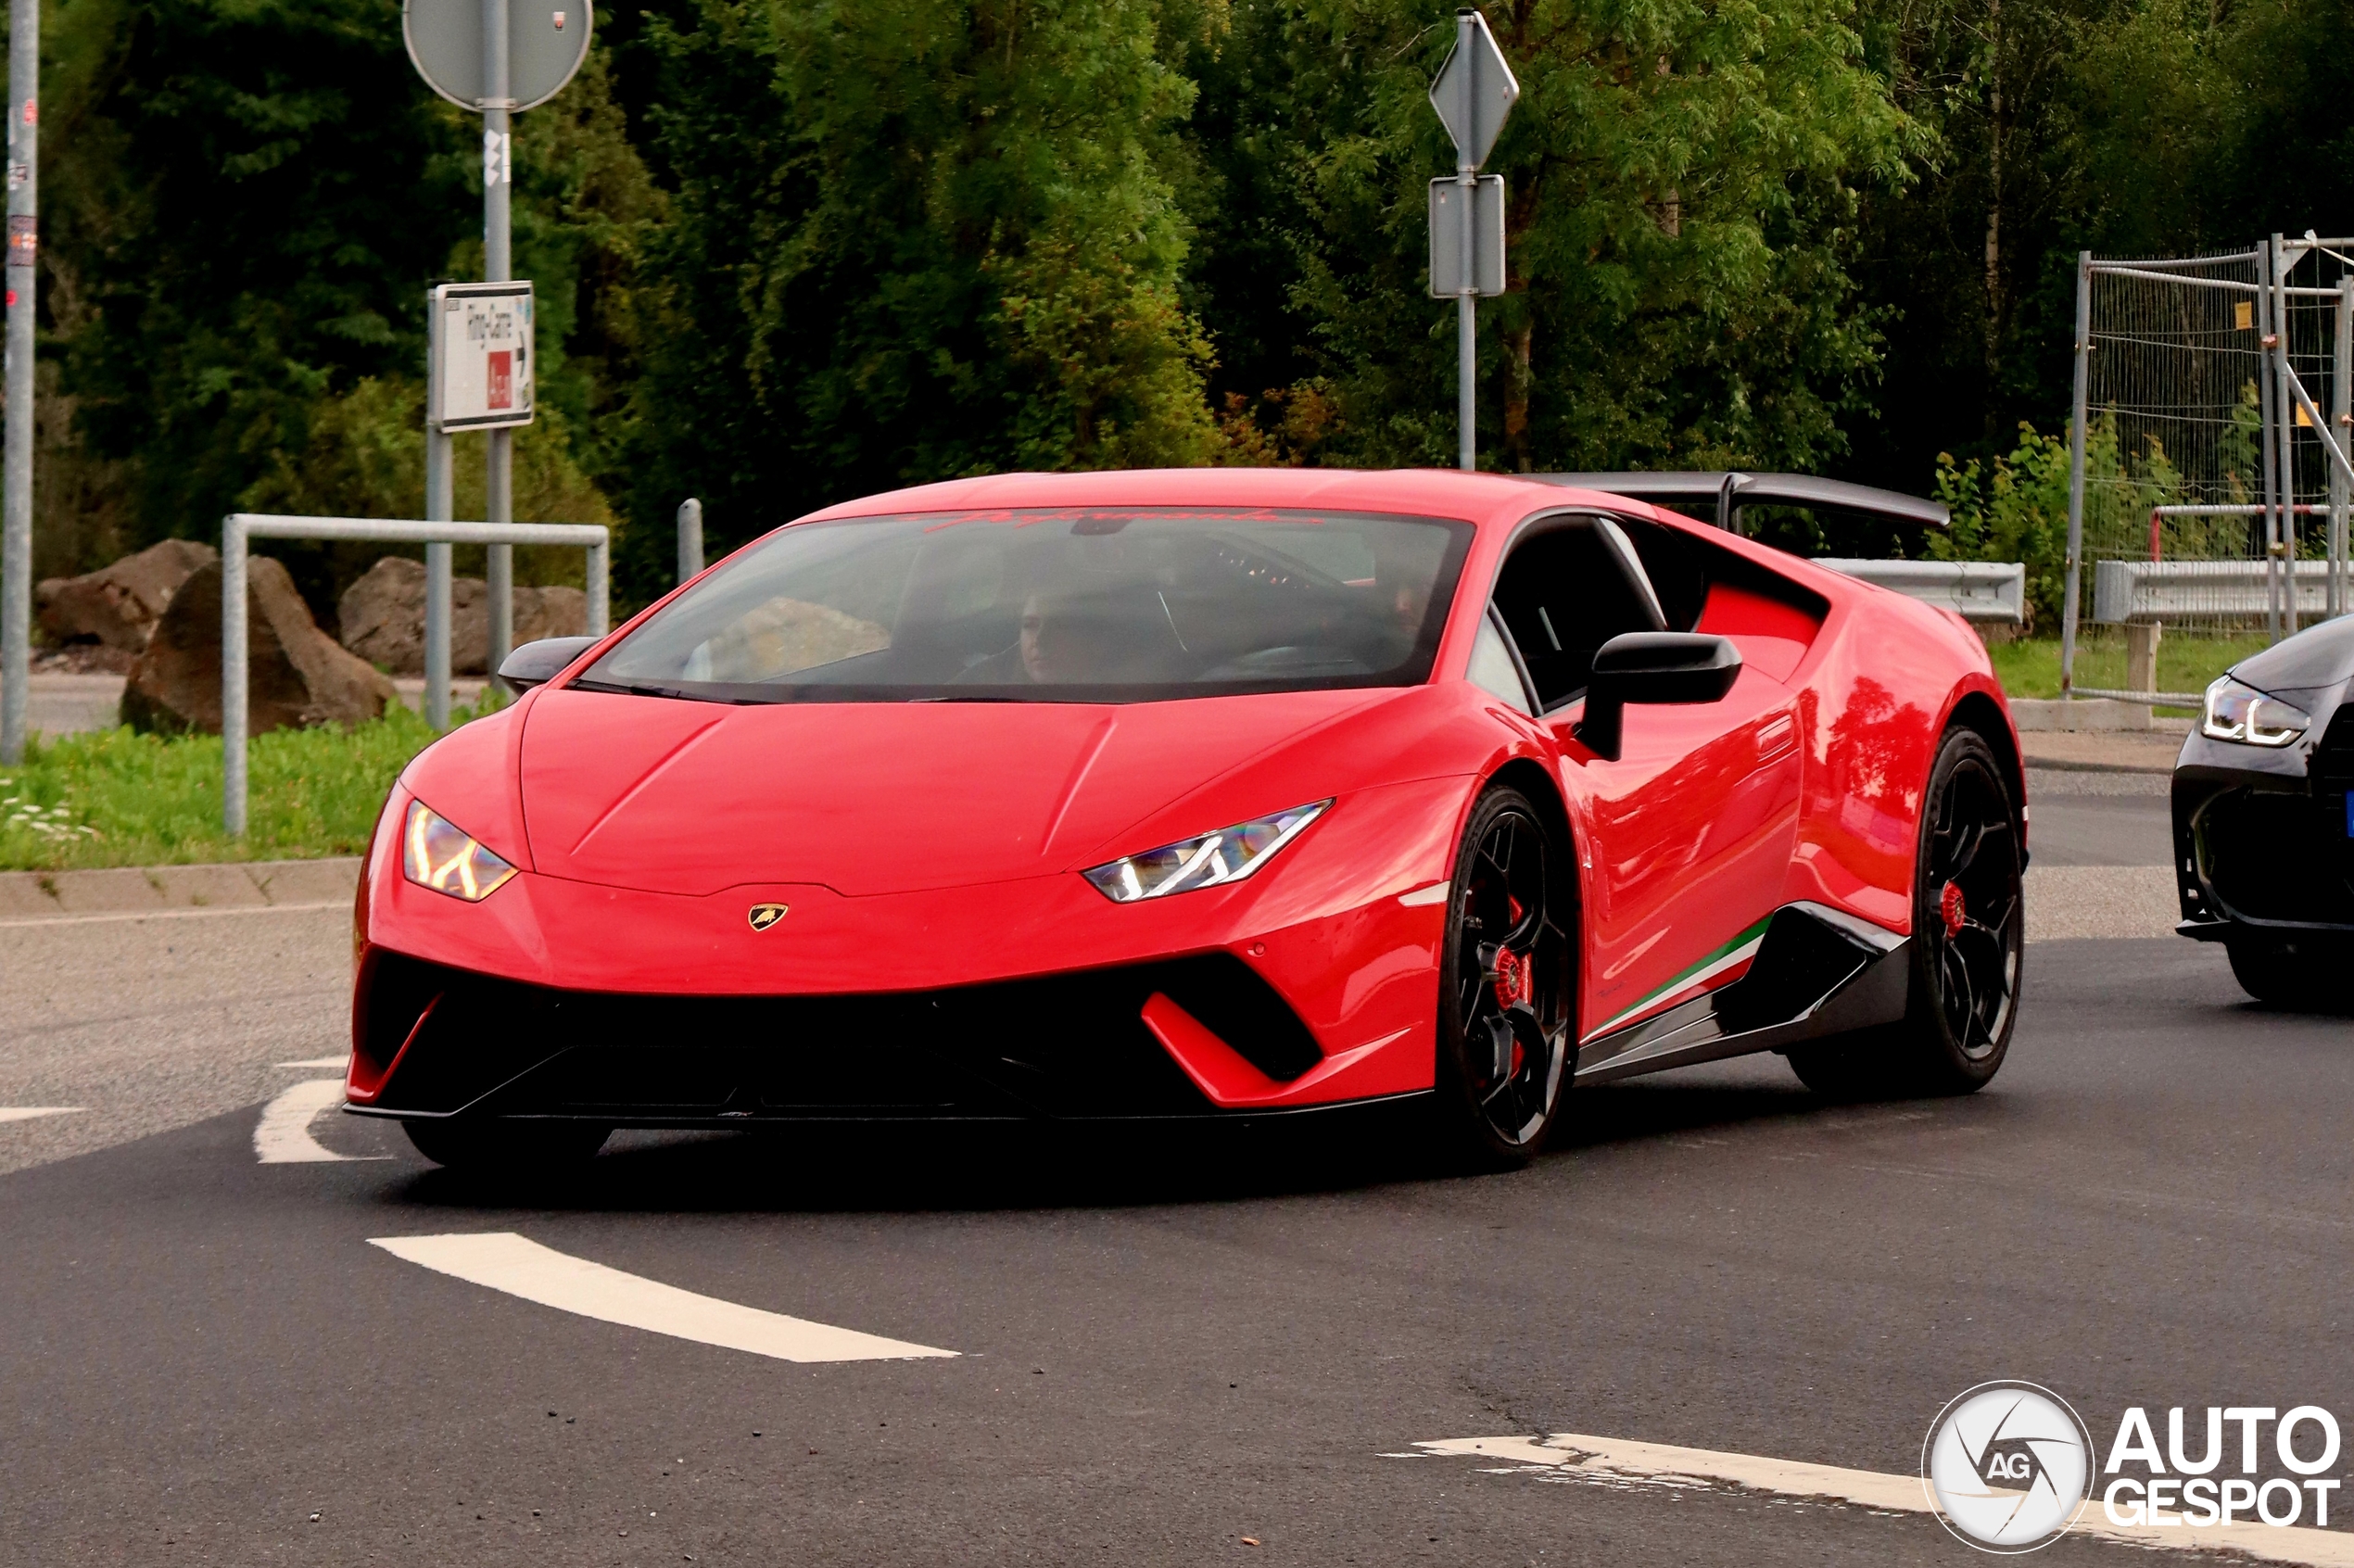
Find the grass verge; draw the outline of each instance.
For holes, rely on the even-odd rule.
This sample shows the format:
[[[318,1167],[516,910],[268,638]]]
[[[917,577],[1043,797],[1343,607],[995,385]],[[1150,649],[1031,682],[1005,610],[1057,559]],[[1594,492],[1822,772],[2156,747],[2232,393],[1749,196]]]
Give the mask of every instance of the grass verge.
[[[251,742],[247,833],[233,840],[221,830],[222,747],[218,736],[163,738],[123,729],[31,740],[21,765],[0,768],[0,870],[45,870],[331,856],[361,854],[391,784],[408,761],[437,736],[421,717],[404,706],[395,706],[384,718],[346,730],[336,727],[272,732]],[[469,720],[486,710],[459,710],[452,719]]]
[[[2270,646],[2263,633],[2207,637],[2168,632],[2161,637],[2158,652],[2158,689],[2190,693],[2199,692],[2233,664]],[[1988,651],[2006,693],[2014,698],[2057,698],[2059,694],[2060,644],[2057,639],[2036,639],[1991,645]],[[2093,638],[2079,648],[2074,675],[2077,687],[2117,689],[2125,688],[2125,655],[2121,639],[2110,635]]]

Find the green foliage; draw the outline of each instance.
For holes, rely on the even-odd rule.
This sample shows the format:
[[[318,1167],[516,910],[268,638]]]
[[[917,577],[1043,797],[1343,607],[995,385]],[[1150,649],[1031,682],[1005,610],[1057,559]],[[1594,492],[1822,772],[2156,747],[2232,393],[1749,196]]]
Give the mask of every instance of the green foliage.
[[[1953,512],[1950,531],[1929,536],[1929,558],[1941,560],[2017,562],[2026,564],[2029,626],[2057,629],[2064,596],[2070,454],[2066,438],[2039,436],[2031,425],[2020,424],[2017,445],[2009,454],[1958,463],[1949,452],[1939,454],[1933,494]]]
[[[222,750],[218,736],[156,737],[121,729],[30,741],[21,765],[0,768],[0,869],[57,869],[355,854],[362,851],[394,778],[436,734],[410,709],[395,706],[382,719],[356,727],[276,731],[251,740],[248,832],[240,840],[221,833]]]
[[[1507,179],[1511,293],[1481,306],[1482,462],[1504,469],[1752,464],[1815,468],[1842,449],[1840,420],[1869,381],[1874,323],[1850,305],[1847,231],[1859,183],[1902,183],[1906,125],[1862,59],[1841,0],[1767,6],[1539,0],[1490,17],[1524,92],[1487,169]],[[1284,295],[1242,276],[1217,279],[1209,322],[1222,343],[1229,310],[1250,317],[1243,334],[1271,370],[1284,361],[1267,348],[1288,333],[1300,344],[1290,362],[1323,373],[1340,411],[1335,454],[1365,463],[1447,463],[1453,456],[1454,306],[1426,297],[1426,181],[1452,171],[1452,150],[1427,103],[1428,82],[1454,40],[1449,8],[1405,0],[1277,0],[1239,12],[1227,62],[1202,62],[1209,79],[1256,100],[1224,107],[1203,152],[1221,201],[1238,192],[1251,221],[1241,236],[1256,264],[1283,266]]]
[[[2270,639],[2262,633],[2204,636],[2184,634],[2170,627],[2163,632],[2159,645],[2156,690],[2188,693],[2199,691],[2234,664],[2265,649]],[[2011,698],[2056,699],[2059,692],[2060,643],[2056,634],[1992,644],[1988,650],[1998,680]],[[2126,689],[2127,662],[2122,639],[2112,637],[2080,643],[2073,679],[2080,688]]]
[[[127,462],[140,535],[208,534],[278,452],[303,445],[313,410],[362,377],[409,372],[422,360],[421,289],[468,225],[462,145],[408,70],[390,0],[72,0],[57,19],[62,41],[95,59],[66,104],[58,177],[43,182],[52,222],[51,286],[71,294],[88,314],[62,348],[83,433],[97,454]]]
[[[209,536],[234,508],[367,515],[416,515],[422,502],[423,290],[437,277],[480,275],[478,120],[430,95],[407,60],[392,0],[65,0],[44,36],[52,57],[44,128],[43,300],[58,386],[44,398],[44,566],[78,571],[164,535]],[[614,428],[634,369],[634,320],[626,302],[639,231],[662,209],[613,95],[605,54],[597,50],[561,99],[519,120],[515,270],[536,281],[539,307],[538,424],[518,437],[516,507],[524,519],[613,521],[592,477],[618,461],[594,436]],[[381,551],[298,546],[284,551],[316,611]],[[461,515],[480,515],[482,440],[458,442]]]
[[[819,503],[896,484],[998,470],[1200,462],[1212,449],[1212,424],[1200,388],[1209,343],[1179,295],[1191,230],[1172,196],[1180,152],[1173,134],[1194,91],[1158,54],[1159,16],[1147,0],[1078,0],[1044,8],[1012,0],[905,0],[887,7],[824,0],[696,0],[681,19],[650,21],[647,45],[661,75],[646,131],[673,183],[669,221],[648,238],[636,512],[662,519],[683,494],[704,497],[714,542],[740,540]],[[667,578],[659,539],[641,544],[640,577]]]

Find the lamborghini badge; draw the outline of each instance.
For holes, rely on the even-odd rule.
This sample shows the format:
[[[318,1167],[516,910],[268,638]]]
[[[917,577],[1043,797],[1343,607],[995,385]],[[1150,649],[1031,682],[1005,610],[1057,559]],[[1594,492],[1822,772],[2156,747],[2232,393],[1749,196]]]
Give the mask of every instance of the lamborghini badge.
[[[789,912],[789,906],[781,904],[762,904],[752,906],[748,913],[749,923],[754,931],[764,931],[781,920]]]

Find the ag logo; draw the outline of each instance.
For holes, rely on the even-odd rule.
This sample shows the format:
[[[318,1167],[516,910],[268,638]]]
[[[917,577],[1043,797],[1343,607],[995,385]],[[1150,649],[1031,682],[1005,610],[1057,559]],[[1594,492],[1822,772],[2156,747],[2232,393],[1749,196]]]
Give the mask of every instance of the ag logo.
[[[1922,1473],[1930,1501],[1950,1530],[1968,1545],[1995,1553],[2033,1551],[2056,1539],[2073,1524],[2085,1505],[2093,1472],[2089,1434],[2071,1408],[2051,1391],[2031,1384],[1997,1381],[1974,1387],[1951,1401],[1934,1421],[1924,1446]]]
[[[789,912],[789,906],[782,904],[762,904],[752,906],[748,913],[748,922],[754,932],[764,931],[780,921]]]

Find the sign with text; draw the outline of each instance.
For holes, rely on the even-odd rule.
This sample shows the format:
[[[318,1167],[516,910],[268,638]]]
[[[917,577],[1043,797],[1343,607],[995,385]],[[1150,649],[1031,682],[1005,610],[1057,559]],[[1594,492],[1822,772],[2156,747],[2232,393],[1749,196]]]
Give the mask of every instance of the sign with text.
[[[433,422],[444,432],[518,426],[533,422],[533,294],[530,281],[443,285],[434,290]]]

